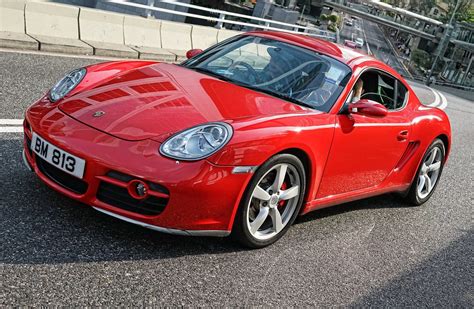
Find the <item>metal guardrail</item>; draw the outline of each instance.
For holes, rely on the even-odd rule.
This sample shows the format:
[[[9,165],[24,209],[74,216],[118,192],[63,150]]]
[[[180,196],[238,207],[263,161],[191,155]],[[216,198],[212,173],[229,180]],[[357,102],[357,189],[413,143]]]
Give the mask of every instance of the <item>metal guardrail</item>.
[[[131,2],[126,1],[128,0],[106,0],[107,2],[126,6],[139,8],[171,14],[205,20],[217,23],[216,28],[222,28],[224,24],[228,24],[241,26],[251,28],[280,31],[290,33],[294,33],[303,34],[314,37],[334,41],[336,41],[336,34],[331,32],[316,28],[303,26],[276,21],[253,16],[246,15],[225,11],[203,7],[171,0],[160,0],[155,2],[170,4],[178,6],[190,8],[207,12],[214,14],[219,17],[215,17],[179,11],[178,11],[152,6]],[[235,17],[241,19],[245,19],[256,22],[254,23],[227,19],[227,17]],[[278,26],[293,29],[291,30],[276,27]]]

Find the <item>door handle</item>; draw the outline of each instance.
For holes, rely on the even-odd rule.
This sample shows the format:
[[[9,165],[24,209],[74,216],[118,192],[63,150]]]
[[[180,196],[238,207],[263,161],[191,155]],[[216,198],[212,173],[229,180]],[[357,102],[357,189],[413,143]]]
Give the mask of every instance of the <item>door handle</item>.
[[[400,141],[406,141],[408,137],[408,130],[404,130],[400,132],[399,133],[397,137],[397,140]]]

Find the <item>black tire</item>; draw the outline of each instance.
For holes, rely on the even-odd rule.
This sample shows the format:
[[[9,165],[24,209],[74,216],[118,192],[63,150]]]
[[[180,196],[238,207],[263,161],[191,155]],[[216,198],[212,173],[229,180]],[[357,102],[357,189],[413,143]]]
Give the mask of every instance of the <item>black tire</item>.
[[[429,146],[422,159],[416,173],[414,177],[410,188],[405,198],[406,203],[411,206],[419,206],[425,203],[431,197],[435,190],[438,184],[443,170],[445,159],[446,150],[443,141],[439,139],[435,139],[430,146]],[[418,183],[418,179],[419,179],[423,164],[432,150],[432,149],[436,147],[439,149],[441,154],[441,164],[438,176],[436,182],[431,190],[428,195],[424,197],[420,197],[417,189]]]
[[[241,201],[235,218],[231,235],[233,239],[245,246],[251,248],[261,248],[269,245],[275,242],[282,237],[293,223],[300,211],[304,199],[306,186],[306,179],[305,170],[303,164],[296,156],[289,154],[279,154],[272,157],[261,166],[255,173],[247,187]],[[298,200],[290,219],[283,229],[274,236],[269,239],[263,240],[255,238],[250,232],[247,226],[247,211],[250,206],[253,191],[263,176],[274,167],[279,164],[288,164],[295,168],[299,175],[299,188]]]

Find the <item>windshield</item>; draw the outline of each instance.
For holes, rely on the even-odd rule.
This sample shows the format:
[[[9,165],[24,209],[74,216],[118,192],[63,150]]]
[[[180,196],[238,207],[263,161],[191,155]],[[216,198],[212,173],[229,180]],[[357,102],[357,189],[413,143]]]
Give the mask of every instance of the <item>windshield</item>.
[[[294,103],[316,109],[325,112],[329,111],[339,96],[347,82],[351,72],[348,66],[332,58],[307,49],[275,40],[251,36],[242,36],[214,47],[183,63],[185,67],[231,82],[235,84],[281,98]]]

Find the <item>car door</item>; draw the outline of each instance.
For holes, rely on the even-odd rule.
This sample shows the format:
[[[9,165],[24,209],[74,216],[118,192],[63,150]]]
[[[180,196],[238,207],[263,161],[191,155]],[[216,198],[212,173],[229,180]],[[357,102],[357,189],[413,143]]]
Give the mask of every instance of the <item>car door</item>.
[[[392,76],[377,70],[370,70],[371,79],[366,81],[368,88],[373,88],[360,97],[373,100],[383,104],[390,110],[385,117],[373,117],[354,114],[339,114],[336,118],[336,127],[333,142],[323,175],[322,181],[318,191],[317,198],[327,197],[377,186],[386,178],[396,165],[407,147],[410,130],[409,120],[404,110],[408,95],[407,90],[403,84]],[[388,98],[393,97],[393,102]],[[364,72],[360,78],[364,77]]]

